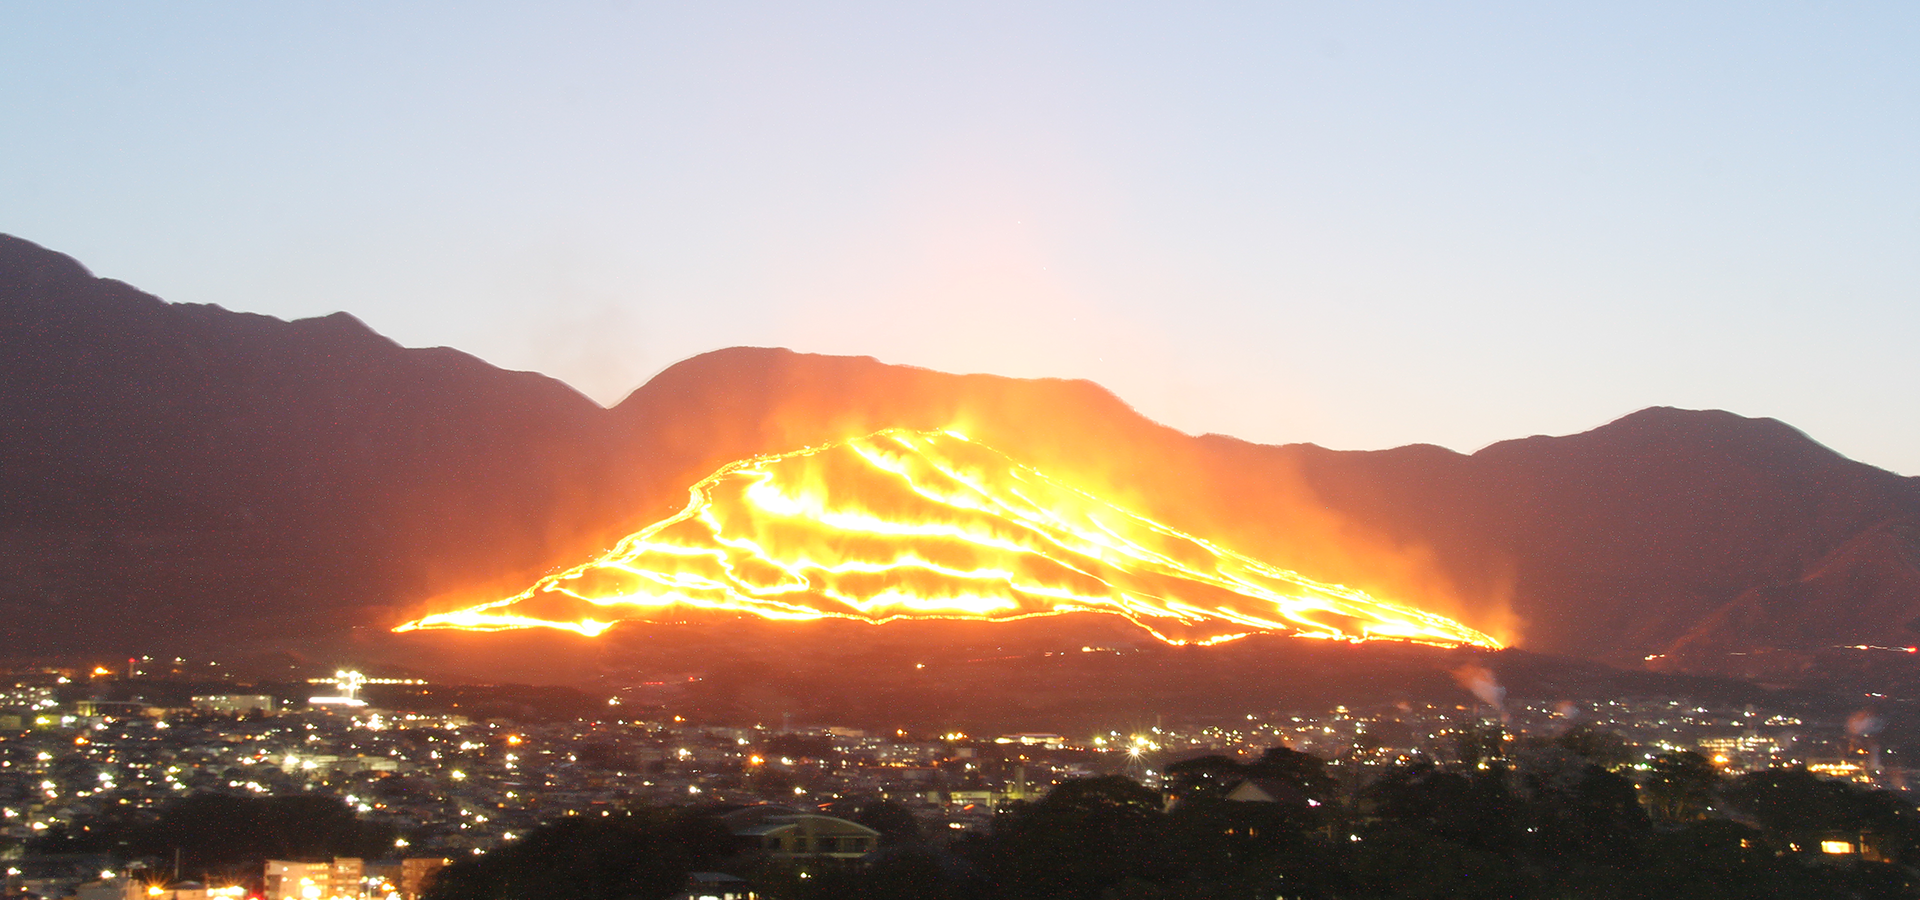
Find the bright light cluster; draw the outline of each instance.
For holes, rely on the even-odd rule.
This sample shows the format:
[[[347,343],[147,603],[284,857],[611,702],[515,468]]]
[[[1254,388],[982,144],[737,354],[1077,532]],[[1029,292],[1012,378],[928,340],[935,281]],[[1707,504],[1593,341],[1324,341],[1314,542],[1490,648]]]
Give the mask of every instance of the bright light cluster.
[[[891,430],[841,442],[737,461],[695,484],[684,510],[625,539],[600,558],[543,579],[519,595],[410,622],[395,629],[503,630],[546,626],[596,636],[619,621],[674,622],[701,610],[748,614],[778,620],[842,618],[878,623],[899,619],[1009,620],[1074,613],[1122,615],[1170,644],[1211,644],[1262,632],[1347,640],[1390,639],[1449,645],[1499,646],[1495,640],[1456,621],[1262,563],[1134,513],[1046,476],[956,432]]]

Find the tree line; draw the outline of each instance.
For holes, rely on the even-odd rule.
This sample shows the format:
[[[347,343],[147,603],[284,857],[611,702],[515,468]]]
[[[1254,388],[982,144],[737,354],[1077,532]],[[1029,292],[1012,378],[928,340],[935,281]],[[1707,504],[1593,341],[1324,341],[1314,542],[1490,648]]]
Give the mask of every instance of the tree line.
[[[683,889],[689,871],[724,871],[747,878],[770,900],[1208,900],[1294,898],[1851,898],[1920,897],[1920,813],[1904,796],[1791,768],[1728,777],[1695,752],[1660,755],[1642,772],[1621,765],[1614,742],[1592,733],[1572,733],[1513,751],[1503,737],[1463,763],[1410,762],[1388,767],[1330,767],[1321,759],[1279,747],[1248,763],[1216,755],[1170,765],[1162,792],[1117,775],[1065,781],[1039,800],[1005,805],[984,831],[942,844],[924,837],[907,809],[886,801],[853,802],[831,812],[882,831],[882,849],[861,863],[794,868],[734,843],[711,810],[641,809],[604,818],[568,818],[445,872],[428,900],[493,900],[561,896],[593,900],[666,898]]]

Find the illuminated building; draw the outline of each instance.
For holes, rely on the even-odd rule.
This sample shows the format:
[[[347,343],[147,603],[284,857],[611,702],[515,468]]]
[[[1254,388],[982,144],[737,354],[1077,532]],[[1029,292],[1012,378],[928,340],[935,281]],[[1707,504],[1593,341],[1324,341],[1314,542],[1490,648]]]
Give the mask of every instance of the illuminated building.
[[[199,881],[181,881],[163,886],[149,886],[141,896],[146,900],[238,900],[246,896],[246,889],[240,886],[210,887]]]
[[[1806,765],[1806,769],[1815,774],[1831,778],[1846,780],[1862,783],[1872,783],[1873,779],[1872,773],[1858,764],[1845,760],[1811,760]]]
[[[142,701],[112,701],[95,699],[79,700],[74,705],[74,712],[81,717],[110,716],[158,718],[167,713],[164,708],[154,707]]]
[[[369,862],[365,866],[368,884],[376,886],[369,896],[385,897],[390,893],[396,893],[404,900],[416,900],[427,890],[433,877],[450,863],[449,859],[442,857],[413,857],[397,860]]]
[[[191,697],[191,703],[194,711],[221,714],[271,713],[277,710],[277,701],[271,695],[207,695]]]
[[[751,889],[745,880],[725,873],[709,872],[695,872],[689,874],[687,891],[673,896],[670,900],[760,900],[760,895]]]
[[[323,684],[334,685],[340,692],[335,695],[320,695],[308,698],[309,705],[325,707],[365,708],[368,702],[358,696],[360,689],[366,684],[391,685],[427,685],[427,680],[411,678],[371,678],[356,670],[339,670],[330,678],[308,678],[308,683],[318,685]]]
[[[123,877],[111,877],[78,885],[75,889],[73,896],[78,900],[145,900],[145,885],[134,879]]]
[[[1305,807],[1318,804],[1310,800],[1298,786],[1281,779],[1259,778],[1249,778],[1242,781],[1224,796],[1226,800],[1240,802],[1272,803],[1290,806]]]
[[[359,898],[364,896],[362,883],[364,872],[362,860],[355,858],[337,858],[328,862],[305,862],[278,860],[268,860],[264,866],[265,900],[336,900],[340,898]]]
[[[879,832],[855,822],[787,807],[768,804],[749,807],[723,815],[722,820],[736,837],[740,838],[752,848],[764,851],[776,859],[798,861],[831,859],[850,860],[861,858],[876,849]]]
[[[30,709],[43,709],[57,706],[57,693],[55,687],[39,685],[23,685],[17,684],[9,687],[0,687],[0,707],[18,707]]]
[[[1056,734],[1045,734],[1024,733],[1001,736],[995,739],[995,743],[1002,744],[1016,743],[1025,746],[1039,746],[1046,749],[1057,750],[1065,749],[1070,743],[1069,739],[1064,736]]]
[[[1781,752],[1780,742],[1773,738],[1755,735],[1746,735],[1738,737],[1712,737],[1698,739],[1694,744],[1702,754],[1713,760],[1726,760],[1726,764],[1738,771],[1749,771],[1767,768]]]

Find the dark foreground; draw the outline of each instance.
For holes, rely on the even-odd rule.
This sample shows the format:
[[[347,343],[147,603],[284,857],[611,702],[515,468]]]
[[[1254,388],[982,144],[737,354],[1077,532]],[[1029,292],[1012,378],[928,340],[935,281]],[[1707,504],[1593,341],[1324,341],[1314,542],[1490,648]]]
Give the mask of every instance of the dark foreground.
[[[718,809],[652,808],[554,821],[513,844],[445,870],[427,900],[502,900],[506,898],[667,898],[686,890],[688,873],[722,871],[742,878],[759,899],[902,898],[1009,900],[1076,898],[1670,898],[1872,898],[1920,896],[1920,814],[1899,795],[1817,777],[1802,770],[1770,770],[1727,779],[1696,753],[1663,755],[1636,781],[1566,747],[1543,747],[1516,761],[1494,759],[1448,768],[1416,763],[1387,770],[1367,784],[1341,784],[1313,757],[1280,749],[1247,766],[1214,756],[1172,766],[1165,794],[1118,775],[1064,782],[1038,801],[1004,806],[983,829],[952,840],[923,833],[905,808],[882,801],[838,805],[829,810],[881,832],[880,849],[862,860],[780,858],[744,844],[723,825]],[[1229,790],[1258,786],[1262,801],[1227,800]]]

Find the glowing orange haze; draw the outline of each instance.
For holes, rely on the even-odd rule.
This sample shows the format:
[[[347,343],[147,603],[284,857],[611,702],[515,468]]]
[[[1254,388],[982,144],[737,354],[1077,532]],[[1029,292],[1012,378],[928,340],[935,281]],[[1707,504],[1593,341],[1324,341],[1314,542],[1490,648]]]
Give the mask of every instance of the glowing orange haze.
[[[1022,465],[955,432],[893,429],[846,441],[733,462],[691,487],[689,504],[678,514],[630,536],[594,561],[542,579],[517,596],[419,619],[394,629],[500,630],[545,627],[596,635],[620,621],[670,622],[702,609],[797,621],[834,617],[878,623],[899,619],[1007,620],[1082,612],[1122,615],[1165,642],[1210,644],[1263,632],[1346,640],[1386,639],[1498,648],[1499,642],[1456,621],[1274,567],[1129,512]]]

